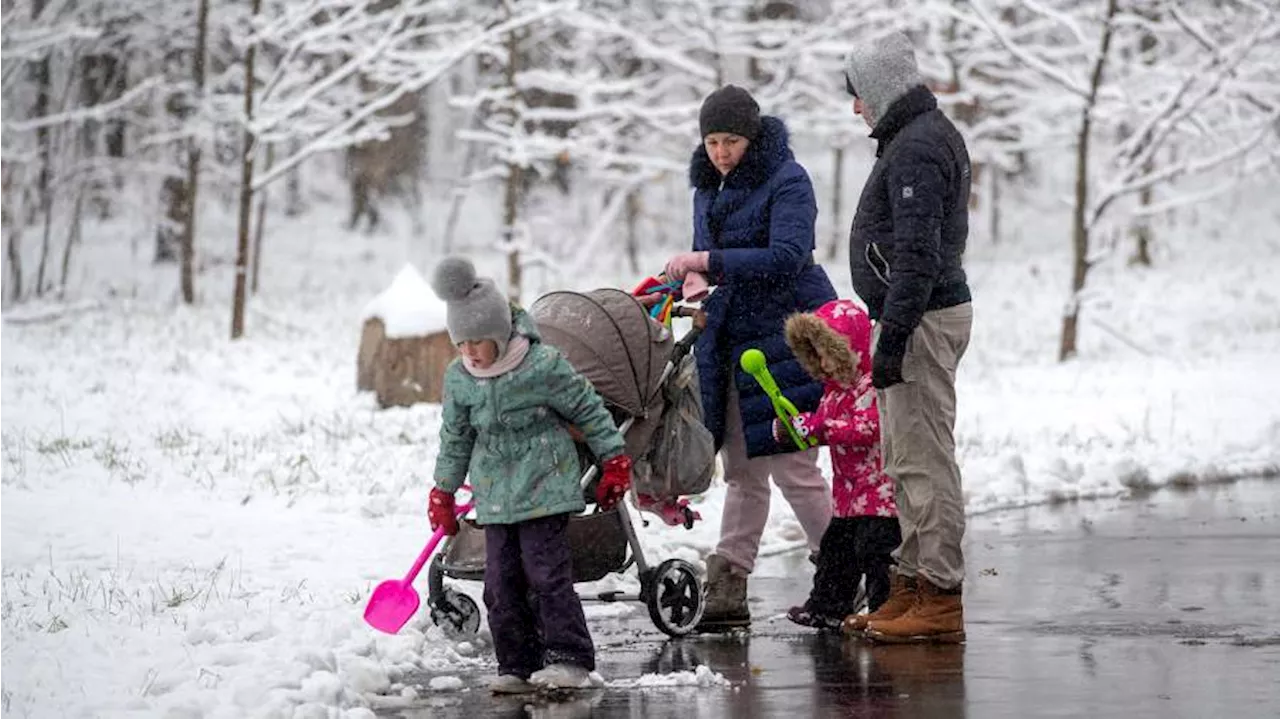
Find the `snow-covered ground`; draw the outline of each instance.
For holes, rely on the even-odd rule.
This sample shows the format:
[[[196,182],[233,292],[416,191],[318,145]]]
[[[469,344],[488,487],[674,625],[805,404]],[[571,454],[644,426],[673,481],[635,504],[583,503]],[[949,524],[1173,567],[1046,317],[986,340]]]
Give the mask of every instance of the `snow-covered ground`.
[[[268,235],[261,294],[252,298],[246,340],[229,343],[230,252],[206,256],[199,306],[186,308],[175,301],[173,270],[127,259],[138,232],[104,225],[85,245],[76,295],[63,304],[31,305],[7,311],[3,324],[3,707],[5,716],[369,716],[369,708],[423,700],[424,694],[468,689],[458,678],[493,669],[486,635],[470,643],[451,643],[421,615],[397,637],[380,635],[363,624],[360,612],[375,583],[404,573],[428,534],[424,511],[440,414],[434,406],[378,411],[372,397],[355,393],[355,359],[362,314],[409,260],[431,262],[413,238],[349,236],[323,208]],[[976,241],[967,260],[977,301],[974,340],[960,371],[958,436],[971,512],[1278,471],[1280,459],[1280,292],[1273,280],[1280,272],[1279,218],[1263,202],[1242,202],[1228,225],[1163,244],[1154,269],[1099,268],[1082,329],[1082,358],[1062,365],[1054,360],[1067,271],[1063,219],[1009,221],[1016,241],[998,247]],[[692,531],[651,526],[641,535],[657,555],[698,559],[714,544],[723,489],[719,481],[696,505],[708,520]],[[612,686],[637,691],[679,684],[722,692],[723,678],[701,671],[672,677],[603,677]],[[784,503],[775,503],[764,552],[795,548],[801,532]],[[622,262],[599,261],[595,274],[569,282],[577,287],[634,285]],[[588,608],[593,627],[604,630],[637,607]],[[213,218],[204,236],[230,238],[226,219]],[[436,675],[428,686],[406,686],[406,675]],[[829,264],[832,277],[847,290],[847,267]]]

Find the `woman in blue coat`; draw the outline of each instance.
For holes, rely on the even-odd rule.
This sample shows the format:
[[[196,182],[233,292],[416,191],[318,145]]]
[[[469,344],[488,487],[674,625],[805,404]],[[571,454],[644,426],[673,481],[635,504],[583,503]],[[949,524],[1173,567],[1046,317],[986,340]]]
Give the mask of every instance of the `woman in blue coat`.
[[[770,476],[788,500],[815,550],[831,516],[829,490],[817,465],[818,449],[800,451],[788,441],[778,442],[772,431],[774,412],[769,398],[738,363],[743,352],[751,347],[763,351],[777,384],[802,412],[815,408],[822,394],[821,384],[806,374],[785,344],[784,321],[790,314],[813,310],[837,297],[827,275],[814,261],[816,205],[812,183],[790,149],[787,129],[779,118],[760,115],[758,104],[745,89],[730,85],[709,94],[700,111],[702,142],[691,158],[690,177],[694,190],[694,250],[670,258],[666,273],[692,287],[704,281],[715,288],[703,304],[708,324],[696,347],[705,421],[720,448],[728,488],[717,549],[708,558],[708,599],[702,627],[704,631],[750,624],[746,598],[747,575],[752,571],[770,509]]]

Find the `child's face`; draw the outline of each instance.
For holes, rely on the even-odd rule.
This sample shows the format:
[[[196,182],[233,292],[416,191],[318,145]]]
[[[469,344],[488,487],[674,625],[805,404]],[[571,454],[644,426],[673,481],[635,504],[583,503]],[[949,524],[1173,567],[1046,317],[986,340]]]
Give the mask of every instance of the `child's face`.
[[[841,369],[839,362],[824,353],[819,355],[819,359],[822,370],[827,378],[832,378],[837,376]]]
[[[480,369],[486,369],[493,365],[497,358],[498,351],[496,343],[492,340],[481,340],[479,341],[466,341],[459,343],[458,347],[461,354],[471,366]]]

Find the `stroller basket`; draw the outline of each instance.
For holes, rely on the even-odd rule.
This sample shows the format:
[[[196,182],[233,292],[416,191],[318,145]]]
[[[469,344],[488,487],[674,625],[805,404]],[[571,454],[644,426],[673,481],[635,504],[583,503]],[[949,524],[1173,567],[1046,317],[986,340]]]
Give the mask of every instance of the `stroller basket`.
[[[568,524],[568,539],[572,553],[574,583],[597,581],[611,573],[623,571],[627,563],[627,537],[617,510],[573,516]],[[485,561],[484,530],[469,520],[460,524],[460,531],[449,543],[439,566],[449,576],[460,579],[483,580]]]

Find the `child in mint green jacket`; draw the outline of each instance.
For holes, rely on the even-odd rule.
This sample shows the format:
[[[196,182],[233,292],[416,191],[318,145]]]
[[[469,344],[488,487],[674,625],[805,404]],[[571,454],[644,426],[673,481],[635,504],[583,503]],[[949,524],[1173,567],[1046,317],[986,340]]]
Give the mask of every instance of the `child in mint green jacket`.
[[[599,395],[554,347],[543,344],[529,315],[507,302],[490,279],[477,278],[471,262],[460,258],[445,258],[435,270],[432,288],[446,303],[448,332],[462,355],[446,369],[440,446],[429,503],[430,524],[451,534],[457,533],[454,494],[469,477],[478,524],[485,528],[486,558],[484,596],[500,672],[490,687],[496,693],[524,693],[537,687],[570,688],[585,686],[595,666],[594,648],[573,583],[571,553],[567,538],[568,517],[586,509],[579,483],[582,471],[569,426],[578,427],[594,455],[603,459],[603,472],[596,499],[604,510],[616,505],[630,486],[631,460],[623,453],[624,441]]]

